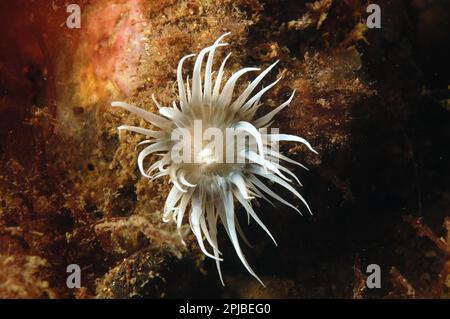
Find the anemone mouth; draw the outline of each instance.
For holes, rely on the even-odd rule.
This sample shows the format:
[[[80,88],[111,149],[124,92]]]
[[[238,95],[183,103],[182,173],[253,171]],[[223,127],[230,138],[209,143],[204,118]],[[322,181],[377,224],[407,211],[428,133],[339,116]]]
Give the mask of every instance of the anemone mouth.
[[[192,176],[193,180],[200,180],[205,181],[206,186],[211,180],[213,178],[223,177],[224,178],[228,176],[235,171],[243,171],[245,164],[241,164],[235,163],[236,164],[222,163],[210,163],[206,164],[196,164],[186,168],[194,173],[190,176]]]

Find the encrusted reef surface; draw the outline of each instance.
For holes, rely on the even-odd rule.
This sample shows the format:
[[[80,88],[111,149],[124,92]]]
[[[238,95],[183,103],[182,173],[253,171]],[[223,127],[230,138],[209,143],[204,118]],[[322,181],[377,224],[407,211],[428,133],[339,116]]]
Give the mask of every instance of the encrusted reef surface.
[[[235,1],[116,0],[110,1],[81,1],[81,29],[68,29],[65,24],[67,15],[64,1],[1,1],[0,26],[5,31],[0,42],[0,298],[96,298],[227,297],[301,298],[449,297],[450,193],[450,115],[448,88],[448,38],[449,4],[446,0],[381,1],[382,29],[367,29],[367,2],[352,0],[287,1],[239,0]],[[295,170],[306,186],[302,190],[315,215],[302,217],[280,205],[273,207],[261,202],[258,210],[280,245],[276,248],[260,229],[251,223],[245,230],[254,247],[244,253],[268,287],[264,288],[244,270],[224,232],[220,232],[220,242],[225,258],[223,270],[226,287],[221,286],[212,260],[205,260],[186,224],[182,234],[187,246],[182,245],[174,225],[161,222],[161,212],[169,187],[167,179],[150,182],[138,174],[135,146],[142,137],[116,131],[119,124],[146,125],[136,117],[109,107],[112,100],[123,100],[156,112],[151,96],[152,92],[166,106],[177,98],[175,81],[177,61],[183,56],[203,49],[228,30],[228,48],[217,52],[220,58],[233,51],[226,76],[244,66],[267,66],[277,60],[281,61],[263,85],[282,75],[281,81],[263,99],[265,111],[277,106],[296,90],[295,98],[273,123],[284,131],[305,137],[319,151],[319,157],[298,146],[284,145],[284,152],[307,165],[310,171]],[[366,266],[375,263],[382,268],[382,288],[366,289]],[[79,264],[82,274],[81,289],[69,289],[66,284],[68,264]],[[290,195],[275,187],[280,194],[291,200]]]

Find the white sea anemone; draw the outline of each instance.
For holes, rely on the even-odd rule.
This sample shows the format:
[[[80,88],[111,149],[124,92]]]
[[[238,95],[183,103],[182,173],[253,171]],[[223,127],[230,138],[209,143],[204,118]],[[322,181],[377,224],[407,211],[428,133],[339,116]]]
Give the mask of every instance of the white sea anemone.
[[[154,126],[156,130],[126,125],[120,126],[118,130],[126,130],[142,134],[149,138],[139,144],[150,144],[139,153],[138,166],[142,175],[152,180],[168,175],[173,186],[168,195],[164,209],[163,218],[165,222],[173,220],[180,231],[185,213],[189,210],[189,220],[191,228],[203,253],[210,258],[215,259],[221,282],[223,282],[220,266],[222,252],[218,250],[217,225],[219,218],[226,231],[240,260],[249,272],[263,284],[247,262],[240,247],[238,235],[247,243],[235,213],[235,201],[241,204],[247,213],[249,222],[251,217],[262,227],[276,244],[275,240],[252,207],[252,199],[261,198],[271,203],[270,197],[300,212],[295,206],[282,198],[262,182],[262,178],[280,185],[290,191],[304,203],[311,214],[311,210],[305,200],[291,184],[288,175],[301,185],[296,176],[287,168],[279,164],[280,160],[304,167],[303,165],[281,154],[276,146],[279,141],[300,142],[310,150],[317,153],[305,139],[292,135],[267,133],[267,128],[272,124],[274,116],[289,104],[294,96],[294,91],[287,101],[263,116],[255,119],[256,112],[261,106],[260,100],[264,93],[276,84],[281,78],[252,95],[263,78],[276,65],[277,61],[262,72],[238,95],[234,91],[237,80],[244,74],[251,71],[259,71],[259,68],[244,68],[231,75],[222,87],[225,64],[230,54],[225,57],[216,75],[212,70],[215,50],[228,44],[220,42],[228,33],[218,38],[213,45],[202,50],[196,59],[191,80],[182,78],[183,62],[194,55],[185,56],[179,62],[177,70],[177,79],[179,95],[179,104],[174,102],[172,107],[163,107],[153,98],[160,116],[123,102],[112,102],[112,106],[120,107],[137,115]],[[236,139],[245,139],[246,143],[238,147],[233,143],[225,141],[226,130],[233,128]],[[179,151],[180,145],[184,151],[190,153],[192,161],[174,161],[174,155]],[[185,129],[193,138],[174,141],[174,132],[178,129]],[[144,159],[152,153],[161,157],[148,168],[144,168]],[[203,133],[213,128],[223,133],[209,138]],[[195,136],[195,124],[201,122],[201,137]],[[209,244],[212,254],[205,247],[204,238]],[[227,162],[220,158],[221,154],[227,154]],[[202,64],[207,54],[206,66],[202,71]],[[218,140],[220,135],[222,139],[219,144],[213,142]],[[229,161],[228,155],[237,152]]]

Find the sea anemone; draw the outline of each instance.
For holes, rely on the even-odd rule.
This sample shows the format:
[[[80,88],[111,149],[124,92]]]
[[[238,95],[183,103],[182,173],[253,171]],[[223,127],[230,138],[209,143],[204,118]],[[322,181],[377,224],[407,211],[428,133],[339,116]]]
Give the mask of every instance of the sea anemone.
[[[268,113],[260,117],[256,117],[256,113],[262,104],[260,100],[263,94],[279,82],[281,78],[251,95],[262,80],[278,62],[274,63],[262,72],[238,95],[234,91],[237,80],[245,73],[261,69],[249,67],[241,69],[230,76],[222,87],[222,80],[226,62],[230,55],[226,56],[216,74],[212,71],[215,50],[228,44],[221,42],[227,33],[218,38],[213,44],[200,52],[195,62],[191,81],[183,78],[183,62],[195,55],[188,55],[180,59],[177,70],[177,79],[179,98],[178,105],[175,101],[172,107],[162,107],[152,95],[160,115],[153,114],[135,106],[122,102],[112,102],[111,106],[120,107],[139,116],[154,126],[156,130],[126,125],[120,126],[118,130],[126,130],[142,134],[149,138],[139,144],[150,144],[139,153],[137,162],[141,174],[151,180],[168,175],[173,186],[167,196],[162,219],[166,222],[173,220],[179,232],[185,213],[189,210],[189,220],[191,229],[198,241],[199,247],[205,255],[215,260],[222,285],[223,281],[220,265],[222,252],[218,249],[217,226],[219,218],[228,235],[240,260],[248,271],[262,284],[261,280],[252,269],[246,260],[240,246],[238,235],[248,244],[240,226],[235,211],[235,201],[241,204],[247,213],[249,222],[252,217],[264,230],[277,245],[274,238],[260,219],[252,207],[252,201],[257,197],[272,203],[270,197],[300,212],[295,206],[282,198],[263,182],[261,178],[280,185],[290,191],[304,203],[310,214],[311,211],[306,201],[291,184],[291,177],[301,186],[300,181],[290,170],[279,164],[280,160],[306,168],[301,164],[281,154],[278,150],[278,141],[301,142],[310,150],[317,153],[304,138],[292,135],[267,132],[275,115],[290,104],[294,96],[294,91],[289,99]],[[144,159],[150,155],[156,155],[161,157],[145,170]],[[211,254],[205,246],[204,237],[212,250]],[[202,64],[207,54],[206,66],[202,71]],[[245,141],[237,146],[234,140]],[[183,159],[177,158],[177,154],[182,154]],[[229,139],[230,129],[234,137]]]

